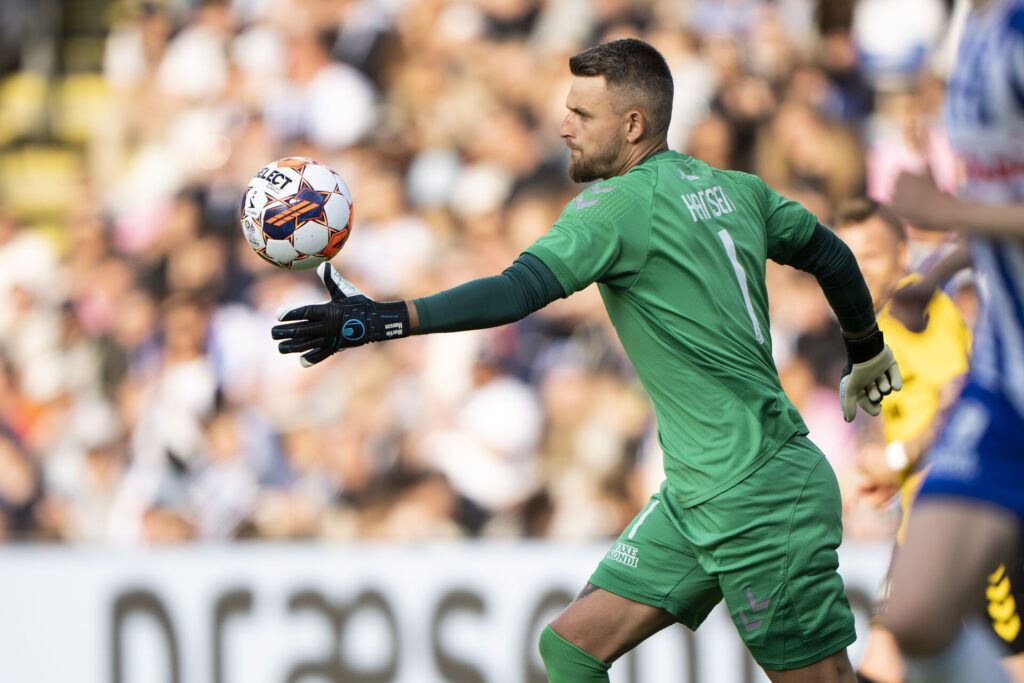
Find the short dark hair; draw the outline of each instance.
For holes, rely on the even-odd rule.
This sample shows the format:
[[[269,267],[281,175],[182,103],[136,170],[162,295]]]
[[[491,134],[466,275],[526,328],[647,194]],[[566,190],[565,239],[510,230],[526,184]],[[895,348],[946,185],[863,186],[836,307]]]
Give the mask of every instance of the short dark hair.
[[[889,230],[897,243],[903,243],[907,241],[907,235],[905,227],[899,217],[884,205],[877,201],[866,197],[861,197],[848,200],[841,205],[836,211],[834,224],[837,230],[848,226],[862,223],[873,217],[879,217]]]
[[[673,95],[673,79],[667,63],[662,55],[651,45],[638,39],[628,38],[604,43],[587,49],[569,58],[570,72],[575,76],[590,77],[603,76],[609,89],[625,97],[619,98],[616,114],[622,113],[632,106],[641,106],[650,119],[656,132],[663,133],[667,130],[671,119]]]

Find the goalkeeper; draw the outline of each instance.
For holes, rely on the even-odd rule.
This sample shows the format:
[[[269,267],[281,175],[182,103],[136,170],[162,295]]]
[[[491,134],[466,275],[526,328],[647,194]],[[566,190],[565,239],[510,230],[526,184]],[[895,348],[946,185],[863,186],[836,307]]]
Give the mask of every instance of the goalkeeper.
[[[767,258],[814,273],[843,329],[850,362],[840,381],[840,407],[849,422],[859,406],[877,416],[883,395],[902,387],[898,368],[876,325],[871,297],[851,252],[800,205],[777,194],[754,175],[720,170],[667,148],[666,136],[672,105],[672,79],[665,60],[651,45],[627,38],[599,45],[570,58],[572,81],[560,134],[569,148],[569,175],[575,182],[595,182],[568,204],[555,224],[502,273],[413,301],[375,302],[356,291],[327,264],[319,272],[332,300],[281,312],[272,333],[282,353],[301,353],[303,365],[312,365],[345,348],[409,335],[483,328],[509,323],[597,281],[612,323],[655,408],[667,479],[598,565],[583,591],[543,632],[538,645],[552,683],[607,682],[610,664],[650,635],[677,621],[695,630],[722,598],[749,651],[774,682],[856,680],[845,649],[855,638],[853,617],[837,568],[842,506],[835,476],[823,455],[806,437],[807,428],[781,388],[771,352],[765,272]]]

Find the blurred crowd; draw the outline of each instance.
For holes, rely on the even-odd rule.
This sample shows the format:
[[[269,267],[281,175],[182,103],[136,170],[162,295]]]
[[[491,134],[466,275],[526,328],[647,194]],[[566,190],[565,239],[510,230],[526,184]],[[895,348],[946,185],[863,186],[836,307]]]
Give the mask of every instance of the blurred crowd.
[[[11,181],[0,187],[0,527],[3,538],[115,544],[260,538],[401,539],[488,537],[608,538],[620,532],[662,478],[654,417],[592,287],[506,328],[408,339],[351,350],[308,370],[278,352],[268,333],[276,308],[325,299],[312,274],[275,269],[252,253],[238,229],[238,204],[247,182],[262,165],[280,156],[309,156],[336,168],[352,189],[355,219],[351,238],[334,263],[347,278],[377,300],[421,296],[475,277],[497,274],[548,227],[579,190],[565,175],[566,150],[557,133],[569,81],[568,56],[599,41],[635,35],[654,44],[668,58],[677,86],[670,145],[719,167],[749,171],[814,211],[825,225],[842,201],[867,194],[884,202],[898,170],[929,165],[948,187],[957,174],[937,116],[957,6],[937,0],[121,0],[91,1],[102,27],[95,63],[77,63],[66,46],[71,1],[3,0],[0,76],[7,85],[31,75],[51,86],[70,74],[94,79],[83,135],[68,143],[48,121],[3,137],[0,165]],[[869,420],[843,423],[836,388],[845,357],[837,326],[813,277],[769,264],[774,354],[786,389],[841,477],[849,537],[882,538],[894,532],[895,513],[887,498],[858,486],[857,453],[879,433]],[[19,206],[14,169],[40,144],[71,150],[73,174],[51,200],[61,207],[57,221]],[[912,230],[916,265],[944,246]]]

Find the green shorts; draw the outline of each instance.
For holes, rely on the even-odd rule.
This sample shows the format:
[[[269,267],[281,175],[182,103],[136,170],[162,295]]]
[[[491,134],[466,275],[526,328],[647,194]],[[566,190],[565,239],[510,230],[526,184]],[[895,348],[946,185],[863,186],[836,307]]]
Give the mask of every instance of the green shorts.
[[[810,665],[850,645],[855,640],[854,619],[839,573],[837,549],[842,538],[841,501],[836,476],[826,459],[807,437],[794,437],[760,468],[732,488],[696,506],[684,508],[673,502],[666,482],[620,536],[589,580],[593,585],[626,598],[665,609],[690,629],[696,629],[723,597],[739,634],[757,663],[770,670],[788,670]]]

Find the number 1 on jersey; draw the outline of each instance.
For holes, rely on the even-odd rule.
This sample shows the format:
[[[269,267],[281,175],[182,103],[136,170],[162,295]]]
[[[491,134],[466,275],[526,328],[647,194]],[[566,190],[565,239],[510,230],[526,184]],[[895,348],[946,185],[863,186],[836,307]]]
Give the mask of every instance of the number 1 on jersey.
[[[727,255],[731,262],[752,324],[755,337],[759,344],[764,344],[764,339],[754,310],[750,299],[745,272],[738,260],[734,243],[731,237],[724,228],[717,233],[722,242]]]

